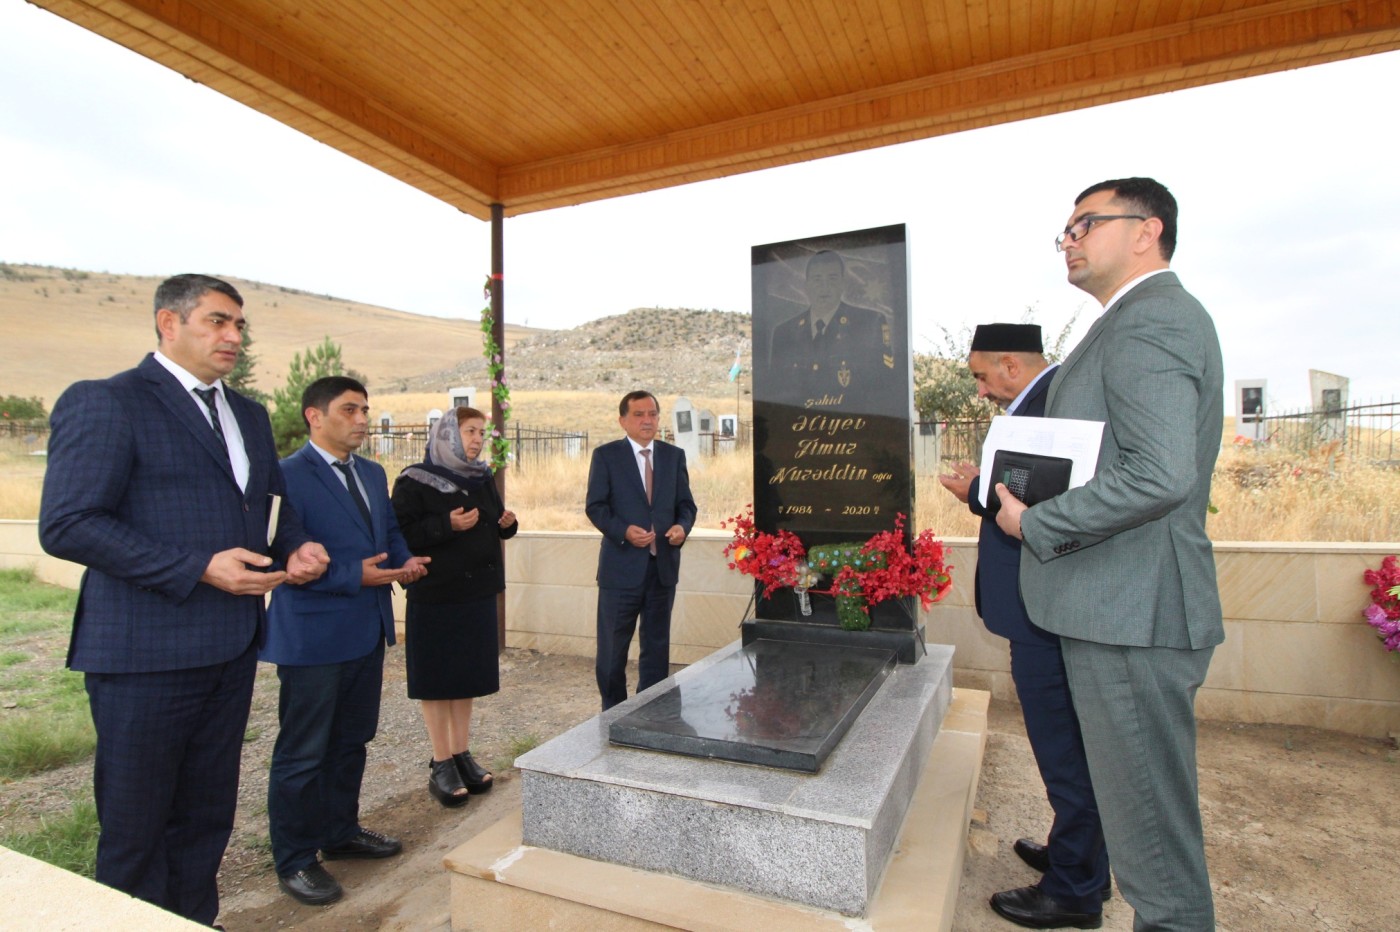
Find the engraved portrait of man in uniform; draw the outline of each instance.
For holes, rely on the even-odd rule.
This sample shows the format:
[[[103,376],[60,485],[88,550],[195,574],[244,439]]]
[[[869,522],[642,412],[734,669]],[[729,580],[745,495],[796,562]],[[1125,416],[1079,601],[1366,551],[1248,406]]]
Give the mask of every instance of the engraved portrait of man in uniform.
[[[828,404],[852,389],[861,394],[890,385],[895,363],[891,342],[891,321],[882,311],[851,305],[845,300],[848,286],[846,262],[839,252],[825,249],[814,253],[807,261],[804,278],[808,308],[776,325],[769,340],[769,374],[796,397]]]

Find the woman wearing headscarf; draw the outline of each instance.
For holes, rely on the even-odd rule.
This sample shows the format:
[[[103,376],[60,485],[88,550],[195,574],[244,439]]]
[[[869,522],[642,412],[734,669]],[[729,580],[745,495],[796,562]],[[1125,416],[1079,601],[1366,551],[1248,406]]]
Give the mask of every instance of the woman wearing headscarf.
[[[499,691],[496,599],[505,586],[502,541],[516,535],[517,517],[503,506],[488,465],[480,456],[487,439],[485,414],[471,407],[458,407],[442,417],[430,432],[427,461],[405,469],[395,482],[392,500],[398,522],[413,554],[432,557],[432,573],[407,587],[406,650],[408,697],[419,700],[432,747],[428,788],[432,796],[449,808],[467,803],[470,793],[485,793],[492,787],[492,776],[475,761],[470,750],[472,699]]]

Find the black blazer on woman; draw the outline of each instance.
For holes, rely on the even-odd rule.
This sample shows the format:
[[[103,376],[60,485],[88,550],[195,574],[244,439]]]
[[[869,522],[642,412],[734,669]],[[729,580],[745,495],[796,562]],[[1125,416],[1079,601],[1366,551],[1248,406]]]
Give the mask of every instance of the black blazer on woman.
[[[392,503],[403,535],[414,555],[431,557],[427,575],[407,587],[407,599],[424,603],[447,603],[464,602],[501,592],[505,583],[503,553],[500,541],[514,536],[518,529],[518,521],[505,529],[497,524],[505,508],[490,477],[478,482],[461,481],[462,489],[448,493],[401,474],[396,481],[392,495]],[[478,523],[466,531],[452,531],[449,514],[458,507],[481,511]]]

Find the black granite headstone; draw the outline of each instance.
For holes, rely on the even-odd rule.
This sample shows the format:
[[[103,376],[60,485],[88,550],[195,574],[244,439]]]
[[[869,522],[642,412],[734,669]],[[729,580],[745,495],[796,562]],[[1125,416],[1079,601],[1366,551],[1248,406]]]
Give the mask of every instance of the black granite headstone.
[[[893,527],[897,513],[906,515],[906,538],[910,537],[914,500],[911,422],[913,405],[906,238],[903,224],[754,247],[752,255],[755,525],[762,531],[789,530],[809,548],[822,542],[861,541]],[[831,628],[837,624],[831,599],[812,599],[813,615],[801,615],[791,589],[759,601],[757,618]],[[872,628],[914,633],[917,625],[913,599],[885,601],[872,610]],[[907,649],[900,659],[913,660]]]

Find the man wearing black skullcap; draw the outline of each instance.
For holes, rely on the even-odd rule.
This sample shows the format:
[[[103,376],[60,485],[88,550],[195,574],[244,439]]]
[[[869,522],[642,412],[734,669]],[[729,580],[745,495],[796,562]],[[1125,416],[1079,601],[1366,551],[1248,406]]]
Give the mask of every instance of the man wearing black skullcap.
[[[996,893],[992,898],[992,908],[1009,920],[1025,925],[1041,922],[1094,928],[1110,888],[1108,859],[1077,717],[1068,685],[1058,637],[1032,624],[1019,593],[1020,542],[1004,533],[979,502],[978,468],[961,462],[939,482],[983,519],[979,535],[977,573],[974,590],[977,609],[988,630],[1010,641],[1011,669],[1029,740],[1055,817],[1045,846],[1024,837],[1014,843],[1014,852],[1044,876],[1036,885]],[[1055,367],[1046,365],[1039,325],[994,323],[976,327],[968,364],[977,381],[979,397],[989,398],[1012,416],[1042,417],[1047,393]]]

